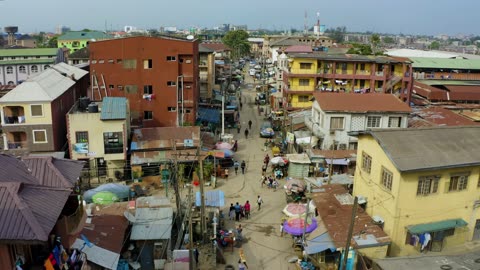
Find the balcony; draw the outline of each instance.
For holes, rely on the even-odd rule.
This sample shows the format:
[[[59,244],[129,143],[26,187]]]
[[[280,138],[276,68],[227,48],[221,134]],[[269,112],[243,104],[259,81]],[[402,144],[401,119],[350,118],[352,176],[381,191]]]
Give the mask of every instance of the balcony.
[[[3,109],[3,119],[2,124],[5,125],[24,124],[26,121],[24,108],[21,106],[5,106]]]
[[[7,146],[8,150],[13,150],[17,149],[22,150],[27,149],[27,141],[11,141],[7,141]]]
[[[384,72],[382,71],[376,71],[375,74],[377,76],[384,76]]]
[[[305,69],[295,68],[291,68],[290,71],[291,74],[296,74],[294,75],[301,74],[311,74],[313,75],[317,73],[315,69]]]
[[[371,72],[366,70],[356,70],[356,75],[363,75],[370,76],[371,74]]]

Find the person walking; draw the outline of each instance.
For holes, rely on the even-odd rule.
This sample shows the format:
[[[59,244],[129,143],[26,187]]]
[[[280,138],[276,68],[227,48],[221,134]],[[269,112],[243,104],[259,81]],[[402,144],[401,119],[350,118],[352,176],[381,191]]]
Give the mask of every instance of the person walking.
[[[229,172],[229,171],[226,167],[224,172],[225,174],[225,179],[228,180]]]
[[[251,119],[250,121],[249,119],[248,126],[249,124],[249,129],[251,129],[252,123]]]
[[[238,161],[236,161],[235,160],[234,165],[235,174],[238,175],[238,170],[240,166],[240,165]]]
[[[257,200],[258,210],[262,209],[261,208],[261,204],[263,203],[263,200],[259,194]]]
[[[249,133],[248,129],[245,129],[244,134],[246,139],[248,139],[248,135]]]
[[[240,221],[241,206],[240,206],[238,202],[237,202],[235,206],[234,205],[235,211],[235,219],[236,221]]]
[[[245,173],[246,165],[245,161],[243,160],[241,164],[242,175],[243,174]]]
[[[230,220],[234,220],[235,212],[235,208],[232,202],[231,205],[229,209],[229,218]]]
[[[240,134],[241,129],[241,125],[239,122],[237,125],[237,134]]]
[[[238,265],[238,270],[244,270],[248,269],[248,265],[247,267],[246,262],[244,262],[240,259],[239,258]]]
[[[249,219],[251,206],[248,200],[247,200],[244,206],[245,214],[246,219]]]
[[[199,253],[198,248],[195,248],[194,251],[194,255],[197,266],[198,264],[199,255],[200,251]]]
[[[267,170],[267,165],[264,163],[262,166],[262,175],[265,175]]]

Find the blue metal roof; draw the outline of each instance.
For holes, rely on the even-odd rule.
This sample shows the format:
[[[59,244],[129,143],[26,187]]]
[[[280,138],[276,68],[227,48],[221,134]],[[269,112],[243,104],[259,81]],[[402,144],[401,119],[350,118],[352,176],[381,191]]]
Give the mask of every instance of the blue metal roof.
[[[198,116],[197,120],[200,121],[205,121],[216,124],[220,122],[220,114],[219,110],[206,108],[198,108]]]
[[[313,254],[319,253],[328,249],[330,249],[332,252],[336,250],[336,248],[332,240],[327,232],[316,237],[311,240],[307,240],[307,244],[305,248],[306,253],[310,255]]]
[[[102,102],[101,115],[100,119],[103,120],[117,120],[126,119],[127,117],[127,99],[123,97],[105,97]]]
[[[220,190],[211,190],[213,191],[209,191],[205,192],[205,206],[218,207],[223,207],[225,204],[224,196],[224,192]],[[196,206],[201,206],[201,201],[200,192],[196,192],[196,200],[195,202]]]

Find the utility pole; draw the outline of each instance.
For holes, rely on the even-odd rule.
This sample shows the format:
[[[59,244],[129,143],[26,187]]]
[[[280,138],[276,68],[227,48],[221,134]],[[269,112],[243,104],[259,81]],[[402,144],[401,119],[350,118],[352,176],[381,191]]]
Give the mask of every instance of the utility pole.
[[[200,153],[201,147],[200,142],[199,144],[197,154],[199,165],[199,171],[200,193],[201,203],[200,201],[201,207],[201,231],[202,239],[203,243],[205,243],[206,237],[205,238],[206,233],[205,214],[205,198],[204,189],[203,168],[203,161]]]
[[[309,207],[311,199],[309,199],[306,206],[306,212],[304,222],[302,238],[302,244],[305,245],[305,238],[307,222],[309,211]]]
[[[330,160],[329,172],[328,179],[328,184],[330,184],[332,179],[333,169],[333,153],[332,156]],[[335,151],[335,139],[333,142],[333,151]]]
[[[173,139],[173,149],[175,153],[174,164],[174,170],[172,180],[173,178],[173,183],[176,200],[176,205],[178,214],[180,211],[180,198],[178,182],[178,155],[176,145],[176,141],[177,140]]]
[[[189,270],[193,270],[193,264],[194,258],[193,260],[194,255],[193,250],[193,234],[192,215],[192,199],[193,195],[192,194],[193,190],[191,185],[189,189],[189,193],[188,206],[189,208],[187,213],[189,213],[189,244],[190,242],[189,255],[190,261],[189,266]]]
[[[341,270],[346,270],[346,266],[348,258],[351,241],[352,235],[353,237],[353,232],[355,221],[356,213],[358,205],[358,197],[355,196],[352,211],[351,221],[349,227],[346,245],[344,252],[343,263],[342,261],[342,266]]]

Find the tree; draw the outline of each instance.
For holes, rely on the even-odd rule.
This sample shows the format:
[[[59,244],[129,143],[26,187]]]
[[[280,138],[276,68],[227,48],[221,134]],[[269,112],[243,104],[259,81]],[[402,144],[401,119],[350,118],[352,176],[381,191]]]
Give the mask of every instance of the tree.
[[[371,46],[366,44],[361,44],[356,43],[352,44],[353,47],[348,50],[347,53],[347,54],[351,54],[368,55],[372,55],[373,53]]]
[[[372,34],[370,37],[371,48],[374,55],[375,54],[376,54],[378,50],[378,48],[381,42],[380,37],[378,34]]]
[[[233,30],[235,31],[230,31],[224,36],[222,40],[224,44],[228,46],[232,51],[232,57],[233,59],[237,59],[250,53],[250,44],[248,41],[249,34],[246,31],[242,30]]]
[[[47,43],[47,47],[50,48],[57,48],[57,46],[58,36],[53,36],[55,37],[50,38]]]
[[[341,26],[343,27],[331,28],[326,30],[327,35],[336,41],[337,43],[341,43],[344,41],[344,37],[346,33],[346,28],[345,26]]]
[[[395,43],[395,40],[391,37],[387,36],[383,38],[383,42],[387,44],[391,44]]]
[[[430,49],[433,50],[438,50],[440,47],[440,43],[437,41],[433,41],[430,45]]]

